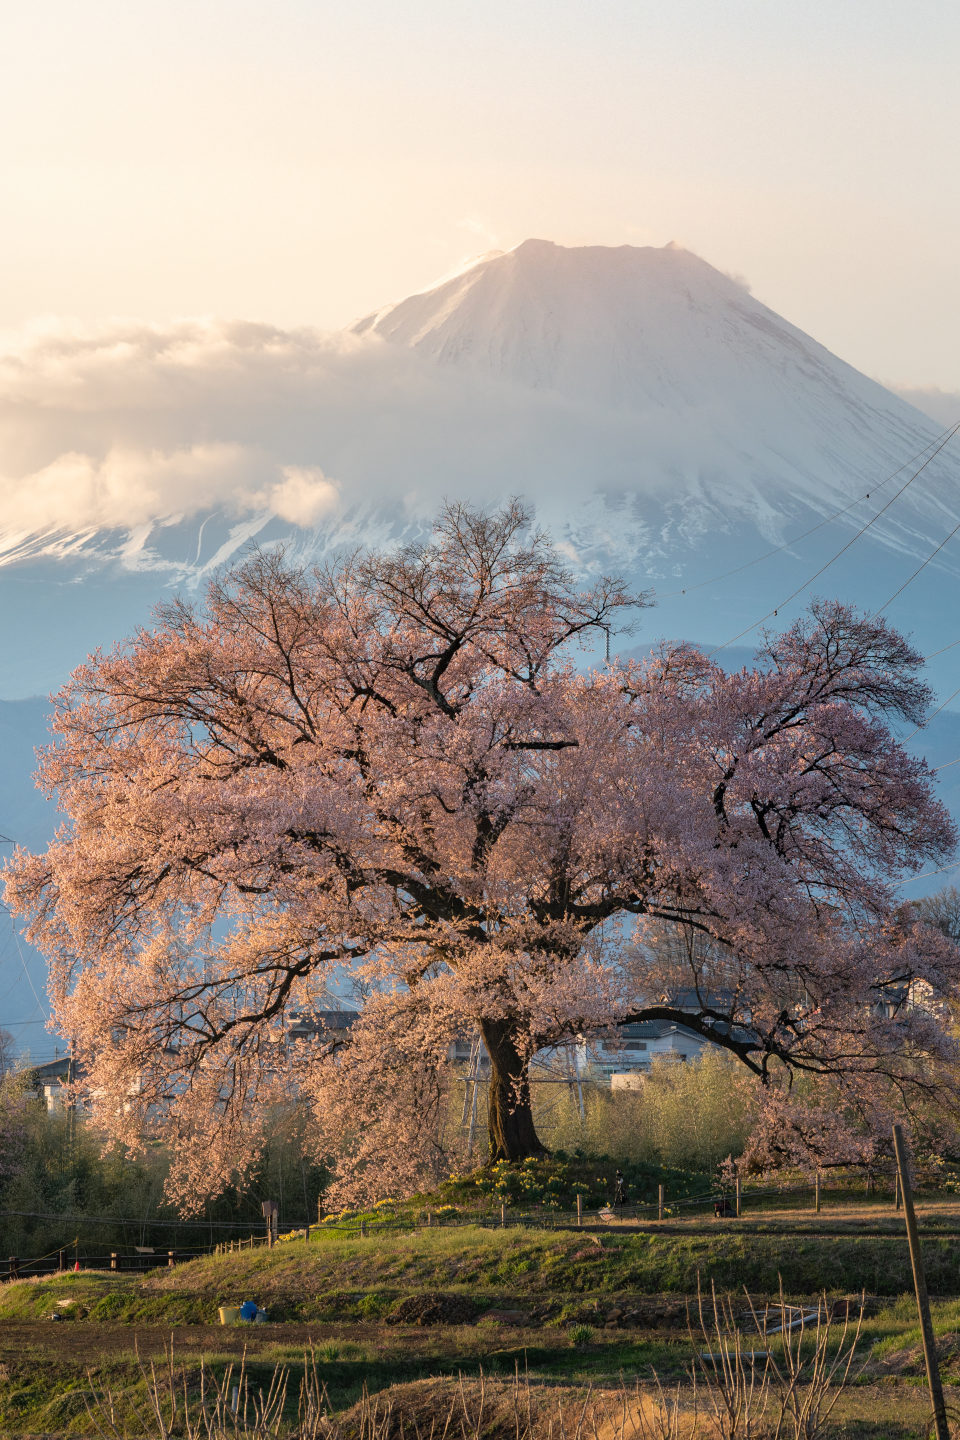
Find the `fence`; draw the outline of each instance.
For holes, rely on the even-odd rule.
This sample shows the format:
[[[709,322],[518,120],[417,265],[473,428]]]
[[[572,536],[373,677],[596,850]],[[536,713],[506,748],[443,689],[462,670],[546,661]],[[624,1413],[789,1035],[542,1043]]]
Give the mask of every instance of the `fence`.
[[[250,1235],[250,1236],[222,1242],[215,1246],[211,1253],[218,1255],[243,1251],[245,1249],[252,1249],[260,1244],[269,1246],[274,1243],[272,1237],[268,1235]],[[310,1226],[305,1227],[306,1238],[309,1238]]]
[[[576,1209],[561,1210],[538,1206],[525,1208],[491,1200],[475,1209],[432,1208],[384,1216],[358,1215],[327,1220],[291,1231],[283,1239],[310,1238],[311,1232],[357,1237],[394,1232],[410,1232],[437,1227],[526,1228],[544,1230],[601,1230],[657,1222],[683,1221],[702,1215],[722,1220],[768,1209],[811,1209],[819,1215],[827,1201],[886,1200],[896,1212],[901,1208],[898,1188],[879,1196],[875,1178],[869,1177],[860,1197],[848,1185],[828,1191],[819,1178],[808,1184],[745,1188],[738,1184],[725,1191],[670,1198],[662,1185],[656,1201],[586,1208],[579,1198]],[[159,1267],[170,1267],[201,1255],[238,1253],[272,1243],[272,1236],[262,1233],[226,1240],[212,1246],[170,1249],[137,1246],[101,1254],[80,1253],[76,1246],[67,1246],[35,1260],[12,1257],[0,1262],[0,1280],[25,1278],[73,1270],[77,1259],[85,1269],[140,1272]],[[858,1223],[858,1235],[870,1234],[869,1227]],[[956,1228],[960,1234],[960,1213]],[[949,1197],[960,1204],[959,1196]]]
[[[139,1247],[130,1252],[114,1251],[101,1255],[78,1254],[71,1246],[42,1257],[28,1259],[12,1256],[0,1262],[0,1280],[32,1278],[59,1273],[70,1273],[81,1260],[84,1269],[143,1272],[158,1267],[172,1267],[208,1251],[186,1250],[158,1250]]]
[[[869,1176],[858,1195],[849,1184],[829,1191],[820,1177],[806,1184],[746,1188],[738,1182],[727,1190],[671,1198],[661,1185],[657,1200],[631,1204],[609,1204],[588,1209],[580,1202],[576,1209],[524,1208],[503,1202],[473,1209],[426,1209],[418,1214],[325,1218],[318,1227],[325,1233],[360,1236],[393,1231],[410,1231],[434,1227],[478,1226],[482,1228],[599,1229],[711,1216],[718,1219],[733,1219],[764,1209],[811,1209],[818,1215],[828,1201],[891,1203],[895,1213],[900,1210],[899,1188],[893,1185],[886,1193],[878,1193],[877,1176]],[[870,1233],[867,1227],[858,1227],[860,1233]],[[960,1202],[960,1195],[948,1197]]]

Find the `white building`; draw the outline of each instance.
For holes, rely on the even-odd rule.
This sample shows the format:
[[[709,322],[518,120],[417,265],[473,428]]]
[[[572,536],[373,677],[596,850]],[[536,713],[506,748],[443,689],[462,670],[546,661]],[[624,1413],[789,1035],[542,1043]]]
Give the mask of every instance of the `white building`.
[[[681,1025],[666,1020],[651,1020],[620,1025],[614,1034],[582,1039],[578,1047],[578,1067],[582,1073],[610,1079],[612,1088],[629,1088],[630,1077],[640,1077],[648,1071],[655,1060],[666,1059],[683,1062],[696,1060],[710,1042]]]

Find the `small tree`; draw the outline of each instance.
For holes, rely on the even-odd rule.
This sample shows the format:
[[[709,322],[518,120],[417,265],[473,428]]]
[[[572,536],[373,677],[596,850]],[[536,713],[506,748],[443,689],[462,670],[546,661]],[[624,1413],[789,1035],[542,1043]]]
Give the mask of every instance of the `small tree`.
[[[0,1080],[15,1068],[16,1060],[16,1043],[14,1037],[8,1030],[0,1028]]]
[[[939,931],[956,945],[960,945],[960,888],[953,885],[942,888],[933,894],[922,898],[914,903],[916,914],[923,922]]]
[[[454,505],[443,513],[432,541],[391,554],[362,554],[311,576],[263,554],[210,586],[205,613],[179,603],[159,611],[157,628],[80,668],[56,702],[56,743],[42,759],[41,783],[58,794],[67,822],[44,856],[15,855],[6,893],[50,958],[56,1020],[84,1054],[103,1123],[132,1140],[145,1114],[164,1113],[178,1135],[184,1194],[222,1185],[244,1153],[261,1143],[263,1106],[278,1087],[305,1086],[330,1134],[351,1158],[351,1184],[371,1194],[441,1165],[429,1116],[440,1111],[448,1042],[459,1030],[479,1028],[491,1060],[488,1125],[491,1157],[515,1159],[542,1152],[530,1108],[528,1062],[538,1050],[620,1017],[676,1019],[732,1052],[767,1083],[799,1068],[865,1092],[880,1081],[930,1091],[953,1044],[931,1006],[958,989],[956,949],[894,915],[890,881],[953,847],[952,823],[931,794],[928,769],[893,740],[886,718],[921,722],[928,700],[916,654],[886,625],[826,603],[760,652],[757,668],[729,676],[691,647],[667,647],[650,660],[581,673],[570,663],[570,643],[615,623],[633,601],[616,580],[582,593],[517,504],[493,516]],[[290,1047],[283,1022],[288,1009],[315,1010],[348,972],[371,994],[347,1042]],[[663,962],[643,940],[650,922],[701,938]],[[882,1007],[882,997],[921,993],[932,1003]]]

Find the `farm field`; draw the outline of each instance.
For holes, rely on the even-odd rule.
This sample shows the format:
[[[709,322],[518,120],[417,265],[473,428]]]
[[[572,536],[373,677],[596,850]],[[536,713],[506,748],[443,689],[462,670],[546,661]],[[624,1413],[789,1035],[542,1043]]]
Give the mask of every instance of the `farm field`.
[[[486,1434],[514,1433],[517,1383],[530,1414],[555,1404],[618,1403],[619,1390],[661,1379],[683,1385],[698,1342],[687,1326],[697,1287],[731,1293],[736,1310],[776,1297],[780,1278],[790,1300],[813,1301],[822,1288],[834,1302],[867,1291],[860,1352],[864,1370],[843,1395],[826,1434],[903,1440],[926,1433],[927,1399],[906,1245],[901,1223],[887,1204],[830,1207],[825,1213],[769,1212],[735,1221],[672,1221],[597,1231],[484,1230],[471,1227],[346,1236],[319,1231],[310,1237],[137,1275],[86,1272],[0,1286],[0,1433],[5,1437],[98,1436],[87,1407],[108,1390],[128,1400],[146,1391],[141,1366],[173,1364],[195,1382],[202,1362],[214,1376],[243,1363],[251,1387],[266,1386],[277,1364],[290,1368],[294,1391],[308,1354],[327,1392],[329,1410],[350,1432],[367,1393],[427,1430],[456,1401],[483,1378]],[[927,1202],[920,1215],[944,1377],[951,1407],[960,1405],[960,1206]],[[269,1324],[220,1327],[217,1307],[252,1299],[269,1311]],[[704,1421],[692,1434],[713,1434]]]

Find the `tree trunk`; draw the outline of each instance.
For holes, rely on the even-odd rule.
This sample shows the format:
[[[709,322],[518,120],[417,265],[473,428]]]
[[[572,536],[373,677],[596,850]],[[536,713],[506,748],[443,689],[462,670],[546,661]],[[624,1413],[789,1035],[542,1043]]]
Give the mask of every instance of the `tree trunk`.
[[[528,1067],[515,1044],[513,1026],[507,1021],[481,1021],[480,1030],[490,1058],[488,1128],[491,1163],[499,1160],[518,1161],[533,1156],[542,1156],[548,1153],[536,1134],[531,1107]]]

